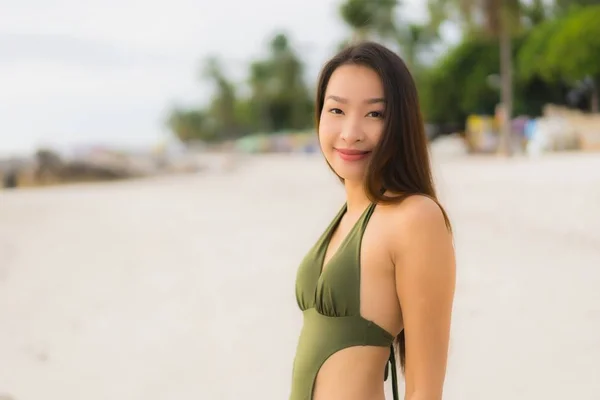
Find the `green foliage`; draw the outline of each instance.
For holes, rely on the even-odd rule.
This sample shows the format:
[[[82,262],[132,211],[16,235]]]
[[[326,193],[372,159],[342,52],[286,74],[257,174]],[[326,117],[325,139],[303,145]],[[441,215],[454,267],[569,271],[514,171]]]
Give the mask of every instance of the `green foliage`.
[[[560,1],[559,9],[571,11],[555,18],[546,10],[540,10],[540,1],[521,6],[523,15],[532,27],[512,39],[515,77],[513,84],[514,114],[539,115],[544,103],[564,104],[569,85],[590,75],[600,85],[600,5],[581,5],[590,1],[575,1]],[[493,114],[495,106],[500,100],[499,90],[487,78],[499,74],[499,48],[496,40],[486,40],[484,35],[467,35],[462,43],[451,49],[428,71],[421,73],[418,81],[425,118],[430,122],[445,123],[462,123],[468,114],[475,113]],[[449,7],[445,0],[439,0]],[[467,6],[469,2],[458,3]]]
[[[426,0],[429,13],[429,24],[437,30],[444,22],[450,22],[460,27],[463,37],[467,37],[476,38],[485,36],[498,37],[500,30],[502,15],[506,14],[509,23],[515,32],[520,30],[523,16],[527,18],[527,14],[531,14],[530,10],[525,10],[526,2],[515,0]]]
[[[183,110],[176,108],[171,114],[167,121],[167,124],[177,137],[183,141],[187,141],[197,139],[208,141],[215,140],[215,132],[212,128],[211,130],[208,122],[208,118],[205,112],[197,110]]]
[[[239,87],[227,77],[219,60],[213,57],[207,58],[200,71],[200,77],[213,83],[214,93],[207,107],[201,110],[188,110],[174,109],[169,117],[168,126],[182,140],[187,141],[197,139],[205,141],[217,141],[227,139],[234,139],[253,132],[273,132],[285,129],[305,129],[312,126],[312,96],[303,79],[303,63],[292,49],[286,34],[279,33],[273,37],[269,45],[270,54],[267,58],[256,60],[250,64],[246,84],[250,93],[244,97],[239,96]]]
[[[339,6],[339,13],[343,20],[353,31],[357,39],[364,39],[374,35],[383,38],[393,37],[397,31],[397,26],[395,16],[395,10],[400,1],[396,0],[347,0]]]
[[[469,114],[483,114],[492,115],[500,98],[499,88],[494,83],[494,79],[499,77],[499,46],[497,41],[481,38],[473,38],[466,40],[451,50],[431,69],[422,75],[418,81],[422,106],[425,119],[432,123],[445,123],[462,124]],[[536,76],[524,78],[514,80],[514,114],[539,115],[544,104],[551,102],[558,104],[564,103],[564,95],[562,85],[546,81]],[[514,37],[512,46],[514,54],[518,54],[528,36]]]
[[[339,13],[342,19],[352,31],[352,37],[343,41],[339,46],[340,49],[354,41],[367,40],[378,40],[393,48],[397,47],[407,65],[411,68],[417,68],[421,67],[420,55],[440,39],[437,28],[428,23],[422,24],[403,19],[397,12],[400,1],[396,0],[346,0],[339,6]]]
[[[373,16],[368,3],[362,0],[347,0],[346,2],[341,4],[339,10],[343,19],[350,27],[356,31],[363,32],[367,31],[372,24]]]
[[[559,30],[555,32],[547,49],[547,63],[562,76],[567,79],[574,80],[582,79],[587,76],[600,77],[600,5],[582,8],[573,12],[566,17]]]
[[[537,76],[545,80],[554,82],[567,81],[573,82],[589,76],[600,79],[600,5],[596,6],[580,7],[572,8],[572,11],[562,18],[547,21],[534,28],[519,54],[518,59],[518,69],[521,79],[530,79]]]
[[[485,40],[467,40],[450,51],[426,74],[419,81],[421,101],[425,118],[428,122],[437,123],[461,123],[469,113],[492,113],[498,100],[498,90],[488,85],[488,77],[498,73],[498,53],[496,43]]]
[[[522,13],[529,27],[537,25],[544,22],[549,15],[547,8],[544,4],[543,0],[533,0],[529,3],[522,4]]]
[[[554,14],[557,16],[563,16],[575,10],[583,7],[594,6],[600,5],[600,0],[555,0],[551,3],[553,3]]]
[[[536,76],[539,76],[548,81],[555,81],[557,77],[554,66],[548,63],[547,51],[550,46],[555,33],[559,31],[562,27],[563,21],[559,19],[549,19],[540,24],[531,31],[517,56],[516,63],[516,69],[518,77],[525,80],[529,80]]]
[[[279,34],[274,37],[271,43],[271,58],[253,63],[251,67],[249,82],[252,92],[250,99],[254,106],[254,110],[259,117],[256,127],[261,131],[279,131],[283,129],[304,129],[311,125],[312,97],[303,79],[304,72],[302,63],[291,48],[285,35]]]

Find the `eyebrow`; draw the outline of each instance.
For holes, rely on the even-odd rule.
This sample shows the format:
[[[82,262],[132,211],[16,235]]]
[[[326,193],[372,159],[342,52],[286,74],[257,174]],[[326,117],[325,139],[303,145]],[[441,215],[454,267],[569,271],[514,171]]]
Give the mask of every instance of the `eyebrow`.
[[[386,102],[384,98],[372,98],[364,101],[364,103],[369,104],[385,103]],[[326,99],[331,99],[340,103],[347,104],[348,100],[344,98],[337,96],[333,95],[329,95]]]

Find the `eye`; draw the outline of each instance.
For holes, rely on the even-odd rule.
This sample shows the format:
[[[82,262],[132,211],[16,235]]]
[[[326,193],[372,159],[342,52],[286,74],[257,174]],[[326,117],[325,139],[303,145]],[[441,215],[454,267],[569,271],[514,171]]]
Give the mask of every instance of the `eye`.
[[[378,111],[374,111],[369,113],[368,112],[367,116],[375,118],[383,118],[383,113]]]
[[[330,113],[339,115],[344,113],[338,108],[333,108],[329,110]]]

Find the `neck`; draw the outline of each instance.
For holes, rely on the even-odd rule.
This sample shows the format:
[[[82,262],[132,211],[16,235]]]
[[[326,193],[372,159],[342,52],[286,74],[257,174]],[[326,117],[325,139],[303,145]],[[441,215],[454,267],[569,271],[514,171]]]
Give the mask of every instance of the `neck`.
[[[371,203],[366,194],[364,190],[363,182],[349,181],[345,181],[344,186],[345,186],[346,196],[347,210],[348,214],[353,215],[360,215],[365,210],[367,206]]]

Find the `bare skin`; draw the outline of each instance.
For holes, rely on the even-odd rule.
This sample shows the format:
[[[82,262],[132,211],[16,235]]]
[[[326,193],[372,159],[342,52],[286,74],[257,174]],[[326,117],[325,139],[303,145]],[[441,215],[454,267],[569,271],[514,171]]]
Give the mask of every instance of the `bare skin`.
[[[361,315],[379,325],[396,337],[404,328],[406,337],[406,400],[441,400],[446,369],[451,316],[455,286],[455,258],[452,240],[439,207],[434,201],[424,196],[412,196],[397,204],[376,207],[364,234],[361,249]],[[348,209],[331,239],[325,258],[324,268],[369,203],[362,187],[363,178],[370,153],[361,159],[349,159],[342,153],[347,150],[371,151],[382,135],[385,105],[382,85],[376,73],[367,68],[358,66],[342,66],[334,72],[328,86],[320,123],[319,136],[322,151],[334,171],[344,179]],[[314,400],[384,400],[383,370],[389,356],[389,349],[371,346],[349,347],[336,353],[325,362],[316,378]]]

